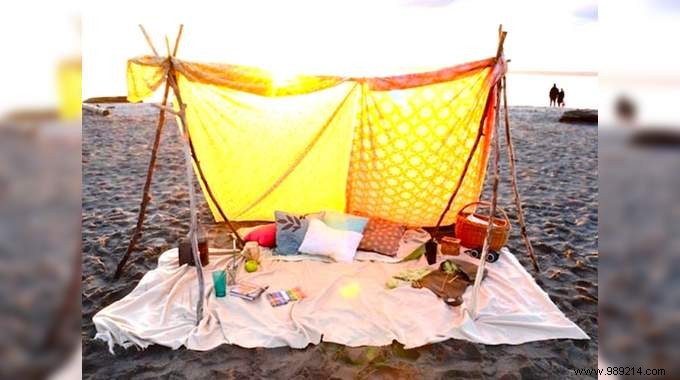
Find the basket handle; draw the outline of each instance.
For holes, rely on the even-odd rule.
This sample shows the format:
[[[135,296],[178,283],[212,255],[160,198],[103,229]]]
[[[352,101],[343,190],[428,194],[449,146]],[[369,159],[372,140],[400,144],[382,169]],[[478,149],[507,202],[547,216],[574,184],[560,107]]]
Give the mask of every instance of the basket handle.
[[[475,202],[472,202],[461,208],[458,214],[459,215],[465,210],[471,206],[481,205],[484,206],[491,207],[491,203],[487,201],[479,201]],[[497,205],[496,210],[501,212],[504,218],[508,225],[510,225],[510,221],[508,216],[505,210],[504,209]]]

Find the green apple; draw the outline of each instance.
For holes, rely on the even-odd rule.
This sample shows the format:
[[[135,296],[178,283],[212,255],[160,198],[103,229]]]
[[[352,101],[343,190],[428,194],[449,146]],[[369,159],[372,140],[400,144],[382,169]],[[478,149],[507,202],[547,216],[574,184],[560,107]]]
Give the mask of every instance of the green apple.
[[[254,260],[250,259],[252,260],[247,260],[245,264],[245,270],[250,273],[253,272],[257,271],[258,267],[258,262]]]

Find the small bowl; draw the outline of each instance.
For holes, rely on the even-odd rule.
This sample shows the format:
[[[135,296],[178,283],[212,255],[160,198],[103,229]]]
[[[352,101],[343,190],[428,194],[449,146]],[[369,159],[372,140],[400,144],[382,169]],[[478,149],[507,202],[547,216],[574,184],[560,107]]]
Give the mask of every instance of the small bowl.
[[[454,256],[458,256],[460,253],[460,246],[461,240],[457,238],[445,236],[440,241],[440,248],[443,255]]]

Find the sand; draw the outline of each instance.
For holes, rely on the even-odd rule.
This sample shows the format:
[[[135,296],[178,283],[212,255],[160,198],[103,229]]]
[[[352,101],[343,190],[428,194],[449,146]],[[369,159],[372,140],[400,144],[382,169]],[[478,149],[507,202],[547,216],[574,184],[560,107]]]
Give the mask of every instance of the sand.
[[[680,164],[680,130],[675,126],[669,127],[649,125],[638,128],[606,126],[600,130],[599,163],[602,168],[600,179],[601,194],[607,194],[600,202],[600,228],[602,232],[600,244],[604,259],[599,274],[601,300],[600,317],[603,321],[600,347],[601,359],[612,366],[624,366],[648,369],[664,369],[670,378],[677,378],[680,373],[680,344],[680,330],[678,326],[678,302],[680,295],[678,284],[680,241],[678,234],[680,223],[680,177],[676,174]]]
[[[80,143],[79,124],[59,122],[50,118],[50,112],[24,112],[21,118],[0,120],[0,259],[0,332],[0,378],[43,378],[66,360],[77,344],[79,326],[80,244]]]
[[[112,275],[134,228],[153,138],[158,110],[148,105],[115,104],[111,117],[84,114],[82,153],[82,231],[83,235],[82,312],[83,376],[90,378],[262,378],[324,377],[331,378],[376,377],[397,378],[489,377],[494,378],[575,378],[572,368],[595,368],[597,364],[598,334],[598,249],[598,200],[597,127],[557,123],[562,110],[525,107],[512,108],[510,113],[518,162],[518,174],[529,230],[544,273],[536,280],[564,313],[593,338],[589,341],[555,340],[512,346],[487,346],[454,340],[406,351],[398,344],[374,348],[351,348],[325,343],[302,350],[288,349],[247,349],[225,345],[206,353],[153,346],[143,351],[117,348],[115,357],[110,354],[105,343],[93,340],[95,330],[91,318],[98,310],[128,294],[146,272],[155,267],[158,255],[175,244],[188,230],[189,212],[183,157],[174,120],[164,131],[144,233],[139,245],[140,251],[133,254],[122,278],[113,282]],[[515,227],[508,245],[529,271],[531,266]],[[500,204],[515,218],[508,176],[502,184]],[[227,246],[224,226],[209,226],[214,246]],[[212,222],[207,205],[201,195],[199,220],[205,225]],[[502,165],[502,174],[506,174],[506,165]]]

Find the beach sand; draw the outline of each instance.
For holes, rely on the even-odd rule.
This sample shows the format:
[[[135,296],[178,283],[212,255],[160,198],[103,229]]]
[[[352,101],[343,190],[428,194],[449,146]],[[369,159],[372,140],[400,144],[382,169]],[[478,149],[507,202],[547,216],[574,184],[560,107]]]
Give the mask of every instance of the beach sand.
[[[77,338],[80,327],[79,307],[80,269],[80,187],[81,179],[80,154],[80,124],[56,121],[50,112],[25,112],[22,120],[0,119],[0,259],[0,364],[0,379],[43,379],[57,367],[65,362],[80,342]]]
[[[161,252],[174,246],[188,231],[189,215],[183,156],[174,119],[164,130],[143,236],[121,279],[113,282],[112,276],[134,228],[155,130],[158,110],[148,105],[115,104],[111,117],[83,114],[82,171],[82,320],[83,376],[89,378],[345,378],[366,377],[389,378],[575,378],[572,368],[596,368],[598,345],[598,132],[596,126],[572,125],[557,123],[562,110],[530,107],[512,107],[510,113],[517,159],[518,178],[529,230],[543,272],[536,280],[562,311],[591,337],[589,341],[553,340],[513,346],[487,346],[454,339],[405,352],[399,344],[374,348],[352,348],[326,343],[298,350],[288,348],[250,349],[224,345],[208,352],[201,352],[152,346],[145,350],[116,348],[116,356],[109,354],[106,343],[94,340],[95,330],[91,319],[97,311],[128,294],[147,271],[153,269]],[[515,226],[508,245],[529,272],[531,266],[518,232],[504,155],[501,170],[500,203],[508,212]],[[210,226],[211,245],[227,246],[224,226]],[[209,225],[213,219],[199,192],[200,222]]]

